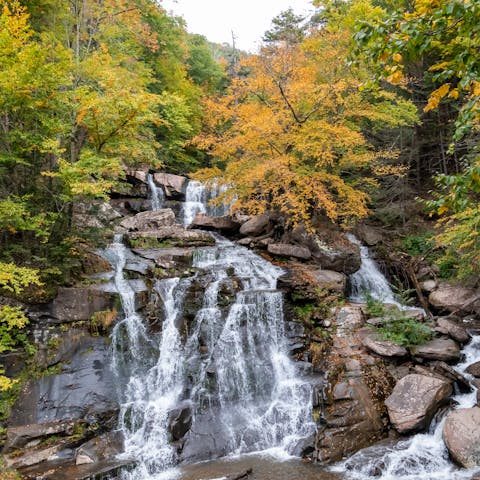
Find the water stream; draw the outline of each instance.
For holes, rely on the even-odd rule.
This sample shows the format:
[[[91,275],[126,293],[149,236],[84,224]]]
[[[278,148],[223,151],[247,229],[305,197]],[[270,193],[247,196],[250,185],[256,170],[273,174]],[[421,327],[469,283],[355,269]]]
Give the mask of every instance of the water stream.
[[[165,201],[165,195],[163,189],[155,184],[153,175],[148,173],[147,180],[149,188],[149,197],[151,201],[152,210],[156,211],[162,208]]]
[[[120,383],[121,410],[119,426],[125,434],[125,457],[136,459],[136,468],[123,472],[123,480],[197,479],[222,478],[215,472],[225,472],[225,466],[255,465],[262,480],[307,478],[367,480],[374,477],[380,480],[461,480],[469,478],[473,472],[457,469],[450,461],[442,437],[443,420],[439,419],[433,423],[429,431],[395,443],[377,445],[363,450],[327,470],[295,463],[291,456],[300,454],[302,441],[315,433],[311,402],[312,388],[289,356],[283,311],[282,294],[275,288],[282,271],[249,250],[214,234],[216,246],[195,249],[193,263],[197,274],[186,278],[170,278],[156,281],[153,290],[160,306],[161,328],[152,329],[135,308],[135,292],[124,274],[125,265],[131,253],[118,235],[105,253],[115,267],[115,286],[121,297],[124,317],[115,327],[112,334],[113,364]],[[365,247],[361,246],[362,268],[351,277],[353,301],[364,301],[365,290],[382,302],[398,304],[387,281]],[[191,222],[197,212],[208,212],[208,194],[198,182],[189,182],[183,213],[185,226]],[[191,425],[180,451],[171,441],[170,423],[172,414],[182,410],[191,414]],[[465,360],[455,368],[464,375],[467,366],[480,359],[480,335],[464,348]],[[192,318],[186,319],[185,308],[194,289],[200,288],[202,300]],[[454,396],[459,408],[471,407],[476,403],[476,392]],[[196,462],[220,457],[227,458],[206,464]],[[360,244],[355,237],[349,237],[352,242]],[[252,456],[252,452],[262,452],[260,456]]]
[[[176,475],[175,465],[235,454],[266,450],[282,459],[301,453],[303,440],[315,432],[312,410],[312,386],[301,375],[289,354],[285,325],[282,293],[276,290],[277,279],[282,271],[249,250],[216,235],[216,246],[196,249],[193,264],[198,273],[191,277],[156,280],[154,293],[161,308],[161,329],[152,330],[135,309],[135,292],[123,273],[130,251],[121,242],[118,235],[105,253],[115,267],[115,284],[123,305],[124,317],[115,327],[112,334],[113,364],[119,379],[128,378],[120,387],[121,409],[119,427],[125,434],[125,457],[136,459],[137,468],[122,475],[124,480],[152,480]],[[180,408],[191,412],[191,426],[181,453],[171,442],[170,422],[172,414]],[[195,209],[193,203],[198,202],[207,212],[206,197],[196,183],[190,182],[189,206],[184,209],[190,219]],[[187,318],[183,308],[195,289],[201,287],[203,299],[192,320]]]

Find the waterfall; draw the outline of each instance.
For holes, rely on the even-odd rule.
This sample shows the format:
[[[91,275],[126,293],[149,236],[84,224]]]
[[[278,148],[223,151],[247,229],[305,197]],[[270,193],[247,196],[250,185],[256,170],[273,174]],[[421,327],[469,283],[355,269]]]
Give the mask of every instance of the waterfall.
[[[335,466],[331,470],[338,473],[342,473],[347,479],[358,480],[369,480],[373,477],[378,480],[460,480],[472,478],[473,472],[467,469],[461,470],[456,468],[449,458],[448,452],[442,438],[444,420],[432,423],[429,432],[419,434],[390,446],[373,446],[358,452],[347,460]],[[469,365],[480,360],[480,336],[475,336],[467,346],[463,349],[464,361],[454,368],[469,379],[473,378],[464,371]],[[475,392],[464,394],[459,394],[453,397],[457,408],[469,408],[475,406],[477,393]]]
[[[125,378],[119,386],[121,407],[119,427],[125,434],[125,457],[138,462],[134,470],[122,473],[122,480],[155,480],[182,461],[192,462],[226,455],[268,450],[280,456],[300,454],[302,441],[312,435],[316,429],[312,409],[312,388],[308,380],[301,377],[294,361],[290,358],[286,335],[282,293],[276,289],[277,280],[283,271],[247,249],[214,234],[216,245],[197,249],[194,253],[193,266],[197,272],[193,277],[156,280],[154,291],[162,311],[161,331],[152,330],[135,310],[135,294],[123,272],[128,255],[133,255],[117,236],[105,253],[115,267],[115,283],[122,302],[124,317],[112,332],[113,368]],[[181,451],[171,441],[170,423],[172,411],[186,404],[191,412],[191,423]],[[190,205],[185,205],[186,218],[192,218],[194,201],[207,210],[205,189],[196,182],[190,182],[187,188]],[[191,318],[183,312],[190,290],[200,287],[203,294],[201,305]],[[228,302],[223,297],[223,291],[229,291]]]
[[[402,307],[402,305],[397,301],[389,283],[385,277],[381,272],[376,262],[371,257],[368,247],[364,246],[353,234],[346,234],[348,240],[352,243],[359,246],[361,257],[361,265],[359,270],[350,276],[351,291],[350,295],[350,299],[355,302],[365,302],[365,297],[366,291],[374,299],[384,303],[393,304]]]
[[[226,191],[227,187],[224,185],[220,185],[214,182],[207,188],[200,182],[190,180],[187,185],[185,202],[183,206],[183,224],[186,228],[192,223],[197,213],[204,213],[210,216],[217,217],[228,215],[230,206],[225,204],[216,205],[212,205],[211,200],[213,200]]]
[[[165,200],[165,196],[162,188],[157,186],[154,181],[154,178],[152,174],[148,174],[147,179],[149,190],[149,196],[151,201],[152,209],[155,211],[161,209],[163,205]]]
[[[201,182],[189,180],[187,185],[185,202],[183,206],[183,224],[186,228],[191,224],[197,213],[206,213],[206,209],[207,199],[205,186]]]

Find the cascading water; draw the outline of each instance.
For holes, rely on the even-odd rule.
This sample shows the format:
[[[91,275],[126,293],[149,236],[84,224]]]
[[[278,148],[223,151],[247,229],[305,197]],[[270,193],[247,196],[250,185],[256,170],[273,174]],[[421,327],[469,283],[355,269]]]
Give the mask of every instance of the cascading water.
[[[152,174],[148,174],[147,179],[149,190],[149,197],[151,201],[152,210],[156,211],[162,208],[165,200],[165,196],[162,188],[157,186],[154,181],[154,178]]]
[[[186,192],[185,202],[183,206],[183,224],[186,228],[191,224],[193,220],[198,213],[205,213],[211,216],[217,217],[227,215],[229,210],[229,205],[212,205],[210,201],[216,198],[223,193],[224,193],[227,187],[225,186],[214,183],[207,189],[201,182],[190,180],[187,185]]]
[[[206,205],[207,201],[206,194],[206,188],[201,182],[190,180],[187,185],[186,192],[185,202],[183,206],[183,224],[186,228],[191,224],[197,213],[206,213]]]
[[[459,480],[472,478],[472,470],[460,470],[450,461],[447,449],[442,438],[444,419],[431,425],[429,432],[417,435],[391,446],[373,446],[357,453],[344,462],[333,467],[332,471],[344,474],[347,479],[358,480],[369,480],[373,477],[378,480]],[[480,336],[475,336],[463,350],[464,361],[456,366],[455,369],[469,379],[473,378],[464,371],[471,364],[480,360]],[[456,408],[470,408],[476,404],[476,391],[470,393],[457,395],[452,398],[457,404]]]
[[[277,279],[282,271],[254,253],[216,235],[216,246],[196,249],[193,264],[197,272],[194,276],[182,279],[174,278],[157,281],[155,289],[164,311],[161,333],[151,333],[135,310],[134,292],[122,273],[129,250],[116,239],[105,253],[115,266],[115,282],[122,301],[125,318],[117,324],[113,332],[114,368],[129,379],[120,389],[121,399],[120,427],[125,435],[125,456],[138,462],[133,471],[123,473],[124,480],[154,480],[181,461],[195,461],[236,453],[270,450],[282,455],[301,452],[301,440],[310,436],[315,430],[311,405],[312,389],[308,381],[301,378],[294,362],[290,359],[284,325],[282,293],[276,290]],[[171,413],[181,405],[187,405],[191,412],[192,421],[180,456],[170,441],[169,425]],[[190,286],[202,284],[203,303],[192,319],[187,321],[182,308]],[[206,197],[199,186],[190,181],[198,202],[206,212]],[[229,301],[225,302],[223,292],[229,290]]]
[[[366,298],[366,293],[374,299],[390,304],[401,306],[396,300],[390,285],[385,277],[380,271],[377,264],[371,257],[368,247],[364,246],[353,234],[346,234],[348,240],[352,243],[359,246],[361,255],[361,266],[359,270],[350,276],[351,291],[350,295],[350,299],[355,302],[365,302]]]

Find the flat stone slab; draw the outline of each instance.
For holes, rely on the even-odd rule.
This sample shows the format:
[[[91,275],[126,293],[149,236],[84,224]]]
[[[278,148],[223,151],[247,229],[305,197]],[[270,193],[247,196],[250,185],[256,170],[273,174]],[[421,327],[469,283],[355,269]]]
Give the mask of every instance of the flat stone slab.
[[[389,341],[382,340],[378,338],[377,334],[371,329],[367,327],[359,330],[358,334],[363,345],[375,353],[382,356],[389,357],[404,357],[408,355],[408,351],[403,347],[395,344]]]
[[[429,360],[438,360],[448,362],[457,362],[460,358],[460,349],[458,345],[454,340],[446,338],[438,338],[440,339],[435,339],[425,344],[417,346],[411,348],[412,355]]]

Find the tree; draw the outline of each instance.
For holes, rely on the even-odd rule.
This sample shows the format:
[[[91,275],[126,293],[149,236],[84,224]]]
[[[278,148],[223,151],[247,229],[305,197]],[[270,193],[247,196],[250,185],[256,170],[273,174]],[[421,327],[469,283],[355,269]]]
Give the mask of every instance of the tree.
[[[376,183],[376,174],[396,174],[400,171],[392,164],[397,156],[395,150],[377,149],[368,141],[367,132],[408,124],[415,121],[415,110],[413,106],[392,94],[381,90],[366,93],[359,90],[361,71],[353,72],[345,61],[348,45],[349,29],[333,27],[320,29],[298,45],[286,44],[265,47],[260,54],[246,59],[243,64],[250,73],[248,77],[235,79],[226,96],[206,100],[207,115],[203,134],[196,139],[196,144],[206,149],[225,169],[214,168],[198,172],[197,177],[204,180],[220,176],[230,188],[224,196],[233,202],[233,209],[256,213],[271,209],[283,211],[292,224],[309,223],[317,215],[325,215],[333,221],[344,223],[367,214],[369,194]]]
[[[267,43],[271,43],[284,42],[293,45],[301,43],[305,39],[307,27],[304,23],[306,17],[295,14],[292,8],[290,8],[282,12],[279,15],[272,19],[272,29],[265,32],[262,40]]]

